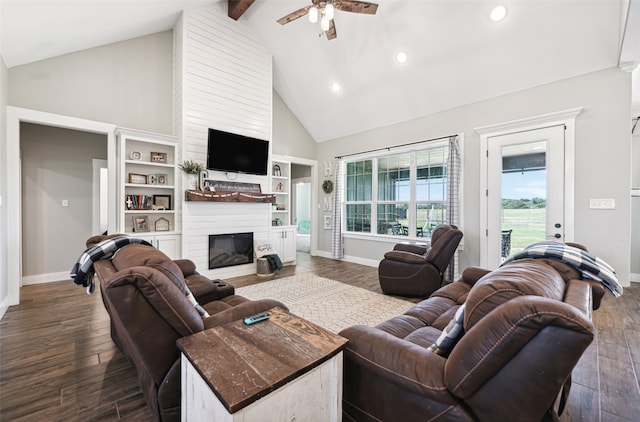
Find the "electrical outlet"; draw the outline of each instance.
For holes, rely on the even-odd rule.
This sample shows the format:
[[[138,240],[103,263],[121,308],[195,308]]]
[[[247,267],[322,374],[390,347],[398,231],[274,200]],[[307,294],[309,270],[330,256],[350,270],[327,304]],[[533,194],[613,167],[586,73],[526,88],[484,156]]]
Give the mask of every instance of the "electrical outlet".
[[[592,209],[615,209],[615,200],[613,199],[590,199],[589,208]]]
[[[61,202],[62,207],[68,207],[69,205],[69,201],[65,199],[64,198]]]

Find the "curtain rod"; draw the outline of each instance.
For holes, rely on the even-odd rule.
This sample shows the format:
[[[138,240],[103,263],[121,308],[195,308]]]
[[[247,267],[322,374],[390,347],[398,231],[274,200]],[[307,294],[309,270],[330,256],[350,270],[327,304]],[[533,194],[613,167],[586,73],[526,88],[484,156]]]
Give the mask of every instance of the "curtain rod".
[[[423,143],[436,141],[445,139],[457,136],[457,134],[451,135],[443,136],[426,140],[418,141],[393,146],[374,149],[369,150],[356,153],[347,154],[340,156],[335,156],[334,159],[343,159],[341,158],[357,155],[364,154],[381,151],[390,151],[391,149],[414,145]]]

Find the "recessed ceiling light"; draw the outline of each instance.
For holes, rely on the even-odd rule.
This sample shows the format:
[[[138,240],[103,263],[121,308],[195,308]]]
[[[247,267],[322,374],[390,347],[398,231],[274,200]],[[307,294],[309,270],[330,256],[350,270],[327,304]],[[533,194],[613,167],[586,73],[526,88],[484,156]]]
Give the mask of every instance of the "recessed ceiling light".
[[[331,87],[332,91],[336,93],[341,91],[341,86],[336,82],[334,82]]]
[[[498,5],[492,9],[490,13],[490,17],[494,22],[498,22],[502,20],[506,17],[507,11],[507,10],[506,6],[502,5]]]
[[[407,63],[408,57],[407,53],[403,52],[399,52],[396,56],[396,61],[401,64]]]

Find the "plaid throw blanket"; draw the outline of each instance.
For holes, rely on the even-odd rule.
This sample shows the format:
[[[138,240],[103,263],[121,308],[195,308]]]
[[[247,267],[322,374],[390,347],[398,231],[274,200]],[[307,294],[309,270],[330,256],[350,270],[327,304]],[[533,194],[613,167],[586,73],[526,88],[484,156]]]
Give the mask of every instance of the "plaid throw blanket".
[[[87,288],[87,293],[92,294],[95,289],[95,285],[93,279],[94,274],[93,263],[101,259],[109,259],[121,248],[131,244],[141,244],[151,246],[153,245],[142,239],[125,236],[117,236],[103,241],[91,247],[83,252],[78,259],[71,270],[70,275],[75,284],[81,285]]]
[[[501,266],[505,265],[512,261],[520,259],[545,258],[557,260],[572,266],[581,273],[583,277],[589,279],[601,282],[605,288],[611,291],[614,296],[618,297],[623,294],[623,289],[618,281],[616,273],[610,265],[594,255],[584,250],[557,242],[540,242],[527,247],[522,251],[507,259]]]

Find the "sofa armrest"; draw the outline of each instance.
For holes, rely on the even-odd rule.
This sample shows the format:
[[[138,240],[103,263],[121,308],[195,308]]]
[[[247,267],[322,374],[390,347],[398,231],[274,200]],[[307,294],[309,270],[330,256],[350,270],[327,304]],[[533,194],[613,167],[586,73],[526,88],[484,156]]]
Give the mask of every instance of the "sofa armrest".
[[[196,266],[194,262],[188,259],[176,259],[178,260],[174,260],[175,264],[179,267],[183,274],[185,278],[191,275],[195,275],[199,274],[196,269]]]
[[[423,246],[414,244],[410,244],[400,243],[394,246],[394,251],[401,251],[408,252],[419,255],[426,255],[428,248],[427,246]]]
[[[343,330],[338,334],[349,340],[345,352],[345,368],[349,365],[357,365],[365,371],[373,372],[379,377],[398,386],[403,389],[441,403],[458,404],[445,386],[443,376],[446,359],[426,348],[394,336],[388,333],[372,327],[362,326],[354,326]],[[359,380],[345,379],[345,383],[353,383],[358,386]]]
[[[206,277],[199,274],[194,274],[185,277],[185,283],[194,296],[197,302],[202,305],[206,304],[213,301],[222,299],[235,293],[235,287],[220,280],[211,280]]]
[[[491,272],[491,270],[486,269],[478,267],[471,266],[466,268],[463,272],[460,279],[471,286],[472,286],[485,275]]]
[[[411,264],[424,265],[426,262],[426,258],[422,255],[418,255],[410,252],[402,251],[397,251],[396,250],[385,253],[384,258],[389,260]]]

